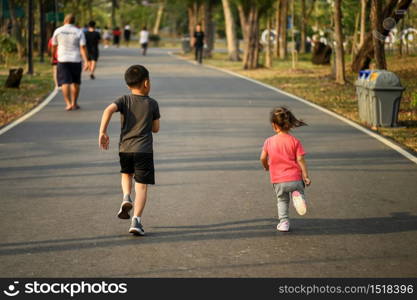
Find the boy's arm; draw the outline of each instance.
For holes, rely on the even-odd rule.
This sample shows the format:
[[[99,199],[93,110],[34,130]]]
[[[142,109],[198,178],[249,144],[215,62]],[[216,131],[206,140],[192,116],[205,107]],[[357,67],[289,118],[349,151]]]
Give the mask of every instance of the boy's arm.
[[[154,120],[153,119],[152,126],[152,132],[155,133],[159,132],[160,126],[160,120],[158,119]]]
[[[263,150],[260,157],[260,160],[266,172],[267,171],[269,170],[268,157],[268,153]]]
[[[302,170],[302,174],[304,183],[308,186],[311,184],[311,180],[308,175],[308,172],[306,163],[303,155],[299,156],[297,156],[297,162],[301,169]]]
[[[107,128],[113,113],[117,111],[118,109],[117,105],[113,103],[112,103],[105,109],[102,116],[100,128],[99,133],[99,147],[102,149],[107,150],[109,147],[109,137],[107,134]]]

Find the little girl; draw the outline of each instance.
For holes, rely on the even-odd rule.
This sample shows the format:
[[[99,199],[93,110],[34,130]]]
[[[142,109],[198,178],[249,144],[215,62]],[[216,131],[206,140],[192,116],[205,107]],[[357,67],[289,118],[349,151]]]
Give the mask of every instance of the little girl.
[[[291,111],[284,107],[277,107],[272,110],[270,116],[270,120],[272,127],[276,134],[266,139],[263,148],[260,159],[265,170],[270,172],[270,179],[276,194],[277,200],[279,223],[277,226],[277,231],[289,231],[289,208],[290,194],[296,211],[301,215],[305,215],[307,209],[304,197],[304,185],[309,186],[311,183],[304,158],[305,153],[301,142],[293,136],[289,134],[291,128],[308,125],[302,121],[295,118]]]

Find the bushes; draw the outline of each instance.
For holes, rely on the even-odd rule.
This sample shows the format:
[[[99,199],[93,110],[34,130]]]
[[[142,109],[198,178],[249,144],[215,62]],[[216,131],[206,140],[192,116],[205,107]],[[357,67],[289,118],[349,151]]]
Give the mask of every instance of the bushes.
[[[158,46],[161,39],[159,35],[154,34],[150,34],[149,37],[149,41],[153,43],[153,45],[157,47]]]
[[[7,69],[9,62],[10,58],[13,54],[17,53],[17,45],[16,41],[12,38],[6,35],[2,34],[0,34],[0,60],[6,67]]]

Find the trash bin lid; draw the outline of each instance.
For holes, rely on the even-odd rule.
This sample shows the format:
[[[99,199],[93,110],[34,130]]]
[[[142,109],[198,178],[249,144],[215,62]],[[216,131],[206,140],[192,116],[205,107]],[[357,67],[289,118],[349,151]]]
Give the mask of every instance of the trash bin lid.
[[[394,90],[401,90],[405,89],[401,86],[400,80],[398,76],[392,72],[391,72],[384,70],[374,70],[369,76],[367,82],[368,80],[367,87],[370,89],[377,89],[379,90],[383,89]]]

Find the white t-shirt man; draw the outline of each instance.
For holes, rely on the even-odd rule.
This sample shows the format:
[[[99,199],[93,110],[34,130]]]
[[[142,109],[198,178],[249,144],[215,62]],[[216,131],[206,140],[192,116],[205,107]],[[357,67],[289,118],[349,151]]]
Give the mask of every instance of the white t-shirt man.
[[[140,33],[140,43],[141,45],[144,44],[148,43],[149,37],[149,32],[146,30],[141,30]]]
[[[86,46],[86,41],[85,36],[81,29],[78,28],[72,24],[67,24],[60,27],[55,30],[52,39],[52,45],[58,45],[58,49],[57,54],[58,62],[71,62],[78,63],[82,61],[80,51],[80,46]]]

